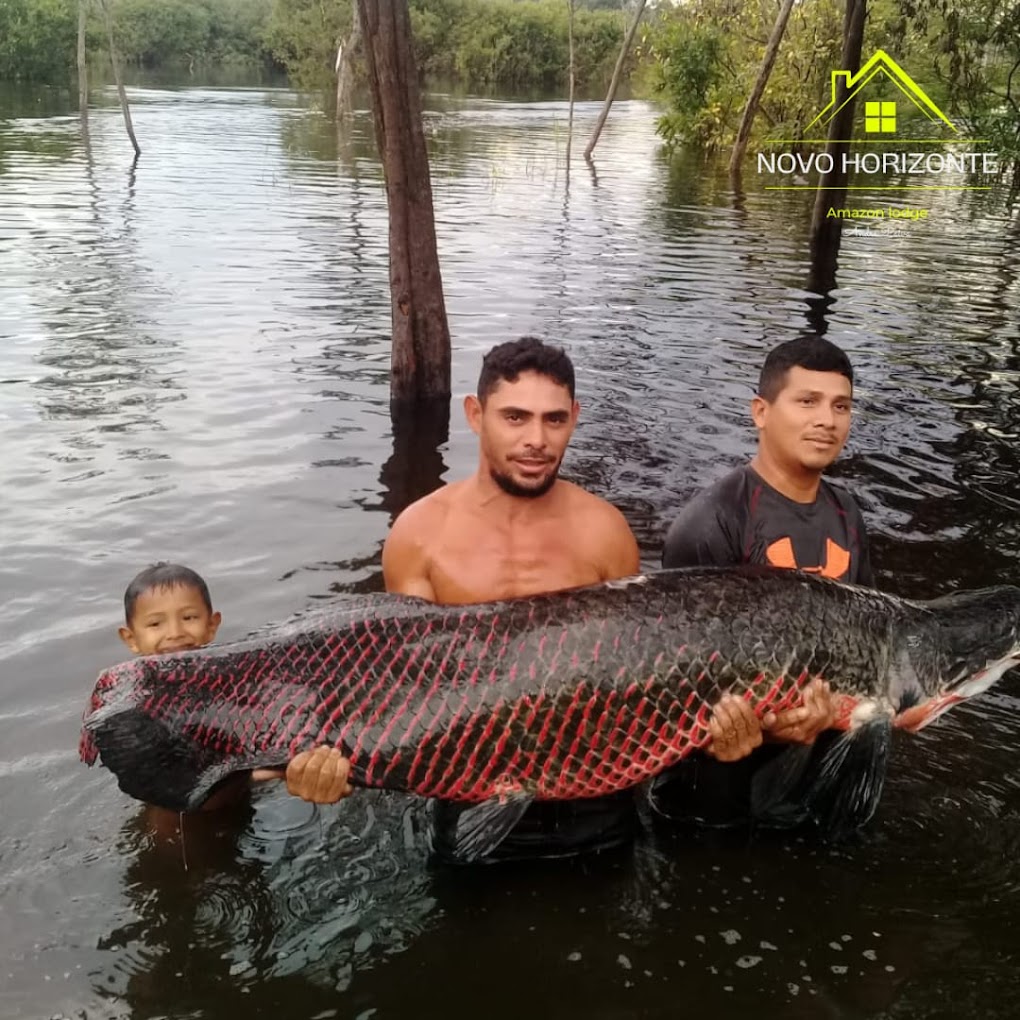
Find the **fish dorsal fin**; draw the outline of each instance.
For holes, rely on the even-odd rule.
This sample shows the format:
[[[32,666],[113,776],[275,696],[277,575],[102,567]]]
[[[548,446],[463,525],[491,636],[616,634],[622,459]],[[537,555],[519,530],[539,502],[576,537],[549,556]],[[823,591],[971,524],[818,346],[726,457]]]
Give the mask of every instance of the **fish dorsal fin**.
[[[458,860],[470,863],[481,859],[494,851],[519,821],[534,799],[522,790],[516,790],[468,807],[462,811],[457,819],[453,836],[453,854]]]

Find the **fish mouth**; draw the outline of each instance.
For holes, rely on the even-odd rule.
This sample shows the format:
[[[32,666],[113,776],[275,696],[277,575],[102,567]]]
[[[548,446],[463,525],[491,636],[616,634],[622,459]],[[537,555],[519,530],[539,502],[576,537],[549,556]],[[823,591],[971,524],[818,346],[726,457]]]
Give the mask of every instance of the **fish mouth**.
[[[1008,670],[1020,664],[1020,649],[1014,649],[1006,656],[989,664],[982,669],[937,695],[909,706],[896,714],[893,722],[896,727],[915,733],[936,720],[954,706],[986,691]]]
[[[967,699],[968,695],[949,693],[935,697],[914,705],[898,713],[894,718],[894,726],[912,733],[916,733],[937,719],[955,705]]]

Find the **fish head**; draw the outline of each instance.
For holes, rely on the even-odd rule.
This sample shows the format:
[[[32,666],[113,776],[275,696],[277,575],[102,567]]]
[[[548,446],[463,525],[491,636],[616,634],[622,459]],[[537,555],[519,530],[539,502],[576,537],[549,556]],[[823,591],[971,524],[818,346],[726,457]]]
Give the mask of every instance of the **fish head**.
[[[913,635],[910,658],[914,666],[912,683],[903,686],[896,701],[895,726],[914,732],[919,731],[954,706],[987,690],[1006,672],[1020,664],[1020,587],[1000,586],[950,595],[925,603],[937,625],[924,635]]]

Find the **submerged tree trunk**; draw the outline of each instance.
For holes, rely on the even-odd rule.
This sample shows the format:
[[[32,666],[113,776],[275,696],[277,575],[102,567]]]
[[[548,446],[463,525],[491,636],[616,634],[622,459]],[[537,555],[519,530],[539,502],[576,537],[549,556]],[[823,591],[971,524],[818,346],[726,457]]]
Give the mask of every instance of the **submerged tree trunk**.
[[[106,26],[109,44],[109,54],[122,109],[127,133],[135,151],[136,157],[141,153],[133,128],[129,106],[120,71],[119,61],[115,44],[113,29],[113,24],[108,5],[107,0],[99,0]]]
[[[832,173],[822,174],[816,195],[811,226],[811,272],[808,289],[825,294],[834,287],[837,261],[841,238],[842,219],[826,216],[830,206],[841,207],[845,201],[848,175],[844,167],[844,157],[849,154],[853,129],[855,102],[853,98],[848,99],[847,77],[840,78],[836,99],[836,112],[830,122],[826,151],[832,158]],[[847,0],[843,39],[841,70],[855,75],[860,68],[867,0]]]
[[[392,319],[391,403],[399,405],[451,396],[451,351],[436,239],[428,157],[423,130],[417,68],[414,58],[407,0],[358,0],[367,72],[371,93],[377,141],[384,169],[389,215],[389,248]]]
[[[637,28],[645,7],[647,0],[637,0],[637,5],[633,19],[625,37],[616,63],[604,104],[595,125],[591,136],[584,151],[585,158],[589,160],[597,144],[615,97],[619,84],[625,62],[636,34]]]
[[[352,112],[352,97],[354,78],[354,62],[362,44],[361,22],[358,1],[354,0],[352,27],[349,36],[341,45],[337,65],[336,118],[338,122]]]
[[[79,92],[79,112],[83,121],[87,121],[88,115],[88,95],[86,51],[87,0],[79,0],[78,9],[77,62]]]
[[[767,86],[788,22],[795,0],[784,0],[768,43],[759,74],[743,112],[729,164],[730,174],[738,172],[743,159],[755,117],[764,91]]]
[[[574,24],[575,0],[567,0],[568,8],[568,90],[569,88],[567,137],[566,144],[566,162],[568,177],[572,145],[572,135],[574,115],[575,89],[575,71]]]

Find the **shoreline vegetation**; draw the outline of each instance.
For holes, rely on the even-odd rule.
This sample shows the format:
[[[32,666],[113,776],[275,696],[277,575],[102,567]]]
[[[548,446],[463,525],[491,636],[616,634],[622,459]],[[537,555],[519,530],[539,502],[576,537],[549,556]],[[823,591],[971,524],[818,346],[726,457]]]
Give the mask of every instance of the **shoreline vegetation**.
[[[650,0],[621,74],[630,94],[657,101],[661,111],[656,127],[668,150],[683,145],[713,151],[734,145],[749,96],[758,95],[749,138],[752,148],[781,137],[793,153],[819,149],[812,125],[829,97],[833,72],[840,67],[845,1],[840,0],[784,5],[786,17],[777,22],[780,4],[747,4],[738,0]],[[285,74],[294,88],[319,94],[328,111],[336,91],[337,47],[351,36],[353,16],[352,0],[106,0],[114,20],[116,44],[125,68],[179,69],[182,74],[227,66]],[[1000,171],[1016,170],[1020,154],[1020,6],[996,0],[868,0],[863,55],[885,49],[963,133],[998,155]],[[570,59],[570,6],[566,0],[408,0],[418,68],[423,81],[451,82],[475,91],[567,93]],[[66,84],[73,77],[79,0],[0,0],[0,80]],[[605,91],[637,0],[575,0],[573,27],[575,87],[593,95]],[[96,0],[87,0],[87,50],[100,70],[106,54],[105,30]],[[893,102],[904,98],[893,79],[879,75],[867,85],[867,101]],[[896,128],[909,136],[925,129],[924,119],[908,102],[901,102],[903,120]]]

